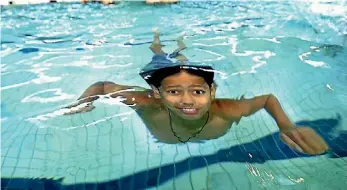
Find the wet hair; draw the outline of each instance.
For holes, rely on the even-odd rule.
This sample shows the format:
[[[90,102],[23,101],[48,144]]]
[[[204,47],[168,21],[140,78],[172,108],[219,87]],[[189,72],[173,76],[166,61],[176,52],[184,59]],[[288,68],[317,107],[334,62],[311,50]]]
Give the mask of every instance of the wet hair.
[[[178,73],[182,70],[184,70],[193,75],[195,75],[204,78],[205,82],[207,83],[210,88],[214,82],[214,75],[213,68],[209,66],[205,66],[197,68],[183,68],[179,66],[176,67],[169,67],[161,69],[158,70],[153,73],[149,78],[145,79],[147,83],[156,87],[157,88],[159,88],[161,84],[162,80],[163,80],[167,77]]]

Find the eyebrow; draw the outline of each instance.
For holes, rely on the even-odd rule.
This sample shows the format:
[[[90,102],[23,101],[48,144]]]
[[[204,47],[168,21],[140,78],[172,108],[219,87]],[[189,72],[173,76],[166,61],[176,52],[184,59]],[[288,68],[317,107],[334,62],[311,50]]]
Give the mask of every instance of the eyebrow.
[[[164,85],[165,88],[173,88],[182,87],[179,85],[168,85],[166,86]],[[190,86],[188,87],[206,87],[203,85],[194,84]]]
[[[195,85],[188,86],[191,87],[206,87],[203,85],[193,84]]]
[[[164,85],[165,88],[169,88],[180,87],[179,85]]]

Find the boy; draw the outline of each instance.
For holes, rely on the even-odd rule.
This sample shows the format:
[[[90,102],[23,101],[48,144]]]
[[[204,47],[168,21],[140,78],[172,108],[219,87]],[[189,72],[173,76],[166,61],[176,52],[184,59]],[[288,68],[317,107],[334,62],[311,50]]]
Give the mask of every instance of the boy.
[[[94,2],[101,2],[105,4],[106,5],[118,3],[120,3],[120,0],[81,0],[81,2],[85,4],[86,3],[89,1]],[[164,3],[176,3],[179,1],[177,0],[146,0],[146,3],[149,4]]]
[[[186,57],[179,52],[185,48],[182,37],[177,39],[178,49],[169,55],[163,52],[159,37],[159,31],[154,31],[154,39],[150,48],[154,54],[151,62],[144,67],[140,74],[149,84],[152,89],[144,89],[140,87],[119,85],[112,82],[98,82],[90,86],[81,96],[78,103],[69,107],[73,110],[70,113],[86,112],[94,109],[92,102],[100,97],[97,95],[108,95],[112,97],[124,97],[123,103],[132,107],[142,119],[150,131],[158,140],[168,143],[184,143],[190,141],[213,139],[223,136],[229,130],[233,123],[238,124],[241,118],[249,116],[264,108],[275,120],[281,132],[281,139],[292,148],[298,151],[310,154],[320,154],[325,152],[328,148],[326,143],[313,129],[305,127],[296,128],[283,111],[279,102],[276,97],[270,94],[254,97],[250,99],[241,98],[240,100],[228,99],[215,99],[216,86],[213,81],[214,76],[213,69],[208,66],[194,65],[188,61]],[[173,62],[170,58],[175,58],[178,62]],[[84,104],[87,106],[81,108],[79,104]]]
[[[118,3],[120,3],[120,0],[81,0],[81,3],[85,4],[89,2],[87,1],[95,2],[99,2],[105,4],[103,5],[108,5]]]

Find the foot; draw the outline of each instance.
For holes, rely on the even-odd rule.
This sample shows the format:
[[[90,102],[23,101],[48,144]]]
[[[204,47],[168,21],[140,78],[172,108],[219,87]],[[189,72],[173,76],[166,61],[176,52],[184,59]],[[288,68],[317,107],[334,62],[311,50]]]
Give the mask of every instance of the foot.
[[[177,43],[178,47],[179,47],[179,51],[184,50],[186,47],[183,41],[184,39],[184,35],[183,37],[184,34],[183,33],[176,39]]]
[[[159,35],[160,31],[159,33],[159,28],[157,27],[153,27],[152,29],[153,33],[158,33]]]
[[[147,5],[148,4],[163,3],[176,3],[179,1],[177,0],[146,0]]]
[[[146,0],[146,3],[149,4],[160,3],[160,0]]]
[[[106,5],[114,3],[113,2],[113,0],[102,0],[102,3]]]
[[[182,35],[176,38],[177,43],[178,42],[183,42],[184,38]]]
[[[159,35],[160,37],[160,32],[158,27],[156,27],[152,29],[153,33],[153,43],[151,44],[156,45],[161,45]]]

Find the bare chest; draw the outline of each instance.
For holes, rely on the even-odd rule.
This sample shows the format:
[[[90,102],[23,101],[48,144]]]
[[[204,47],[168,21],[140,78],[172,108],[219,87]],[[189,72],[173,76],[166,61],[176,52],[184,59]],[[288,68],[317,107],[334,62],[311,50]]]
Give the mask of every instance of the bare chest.
[[[233,122],[232,121],[228,121],[220,117],[216,116],[210,119],[208,123],[204,126],[199,127],[198,129],[202,129],[201,131],[199,130],[192,131],[188,129],[186,130],[174,130],[183,127],[179,126],[170,126],[170,119],[167,112],[157,112],[155,115],[149,114],[142,115],[141,117],[144,122],[149,130],[155,138],[162,142],[169,143],[178,143],[188,141],[199,141],[219,138],[220,137],[227,133],[231,126]]]

